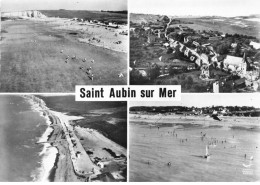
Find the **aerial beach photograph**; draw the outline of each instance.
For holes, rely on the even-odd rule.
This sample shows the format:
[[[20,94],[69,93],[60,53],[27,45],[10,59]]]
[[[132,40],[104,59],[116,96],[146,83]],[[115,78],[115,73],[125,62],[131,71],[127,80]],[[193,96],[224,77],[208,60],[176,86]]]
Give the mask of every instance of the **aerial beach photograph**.
[[[127,0],[116,0],[112,3],[108,0],[11,0],[1,0],[1,55],[0,92],[73,92],[76,85],[127,85],[128,24],[127,5]]]
[[[127,180],[127,102],[75,102],[75,97],[71,95],[33,95],[0,95],[1,120],[0,123],[0,158],[1,162],[0,173],[0,182],[91,182],[123,182]]]
[[[260,105],[259,107],[260,97],[255,94],[182,94],[181,102],[159,102],[161,101],[133,102],[129,102],[129,181],[132,182],[243,182],[255,182],[260,180]]]
[[[230,0],[166,0],[162,1],[152,0],[141,0],[129,2],[129,11],[130,61],[130,85],[182,85],[182,92],[190,93],[204,93],[208,92],[219,93],[229,93],[260,92],[260,12],[259,10],[260,2],[256,0],[248,0],[247,2],[240,0],[236,1]],[[144,8],[148,3],[150,8],[144,9]]]

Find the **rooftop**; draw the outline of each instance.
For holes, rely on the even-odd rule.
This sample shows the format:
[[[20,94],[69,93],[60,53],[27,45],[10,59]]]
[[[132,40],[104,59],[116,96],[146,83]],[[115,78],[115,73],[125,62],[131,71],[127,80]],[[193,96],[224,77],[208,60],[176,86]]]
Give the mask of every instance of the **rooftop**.
[[[242,57],[238,57],[227,55],[225,59],[224,60],[225,65],[226,64],[233,65],[240,65],[244,63],[244,59]]]

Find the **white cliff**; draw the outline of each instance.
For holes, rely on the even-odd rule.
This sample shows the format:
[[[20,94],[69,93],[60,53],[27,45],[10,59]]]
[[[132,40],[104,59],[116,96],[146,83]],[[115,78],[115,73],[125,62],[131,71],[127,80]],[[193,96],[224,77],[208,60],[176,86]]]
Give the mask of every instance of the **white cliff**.
[[[28,18],[43,18],[47,17],[40,12],[35,10],[28,10],[30,11],[25,11],[9,12],[2,12],[1,15],[3,17],[13,17]]]

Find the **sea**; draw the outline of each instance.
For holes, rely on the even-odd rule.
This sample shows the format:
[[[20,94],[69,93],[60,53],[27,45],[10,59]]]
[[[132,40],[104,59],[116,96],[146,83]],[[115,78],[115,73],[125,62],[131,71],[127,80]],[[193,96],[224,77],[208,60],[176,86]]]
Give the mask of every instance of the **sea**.
[[[129,171],[129,180],[133,182],[146,182],[150,181],[161,182],[170,181],[199,182],[203,181],[208,182],[220,182],[239,181],[244,182],[260,180],[260,134],[259,130],[241,129],[232,129],[225,127],[208,127],[204,128],[195,126],[174,128],[175,127],[152,127],[141,122],[130,122],[130,132]],[[206,148],[208,148],[209,158],[202,157],[206,154]]]
[[[37,105],[32,99],[21,96],[11,95],[0,95],[0,149],[0,158],[1,162],[0,169],[0,181],[4,182],[43,181],[48,181],[48,177],[54,163],[57,151],[57,149],[48,144],[36,144],[40,141],[43,142],[47,140],[48,136],[51,132],[51,127],[48,127],[49,123],[48,117],[42,113]]]

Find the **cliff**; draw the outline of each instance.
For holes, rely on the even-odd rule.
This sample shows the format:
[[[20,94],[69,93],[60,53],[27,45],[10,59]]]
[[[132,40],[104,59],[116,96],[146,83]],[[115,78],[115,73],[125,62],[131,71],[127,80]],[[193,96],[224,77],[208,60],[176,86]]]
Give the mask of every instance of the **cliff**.
[[[43,18],[47,17],[40,12],[35,10],[31,10],[29,11],[25,11],[9,12],[5,12],[1,13],[1,16],[4,17],[13,17],[28,18]]]

